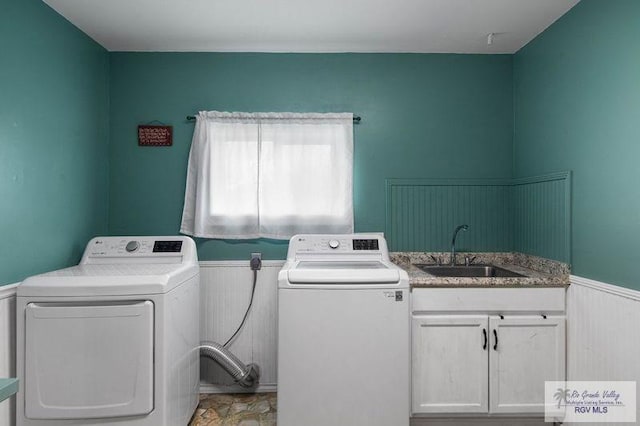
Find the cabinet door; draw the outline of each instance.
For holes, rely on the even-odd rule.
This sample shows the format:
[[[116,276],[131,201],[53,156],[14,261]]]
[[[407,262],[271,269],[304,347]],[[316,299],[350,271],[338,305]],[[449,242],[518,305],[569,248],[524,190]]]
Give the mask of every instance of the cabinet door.
[[[565,316],[550,316],[545,319],[541,316],[518,316],[501,318],[497,316],[490,316],[489,321],[491,333],[489,363],[490,389],[490,413],[544,413],[544,381],[565,380]]]
[[[412,409],[414,413],[486,413],[488,409],[488,342],[484,339],[488,332],[488,317],[468,315],[461,316],[447,315],[439,315],[413,316],[412,323]]]

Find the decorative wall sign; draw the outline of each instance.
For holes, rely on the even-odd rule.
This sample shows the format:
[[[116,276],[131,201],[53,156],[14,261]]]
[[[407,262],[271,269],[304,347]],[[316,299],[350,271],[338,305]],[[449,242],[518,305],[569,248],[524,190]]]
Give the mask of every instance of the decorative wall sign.
[[[138,125],[138,146],[172,146],[172,126],[162,125]]]

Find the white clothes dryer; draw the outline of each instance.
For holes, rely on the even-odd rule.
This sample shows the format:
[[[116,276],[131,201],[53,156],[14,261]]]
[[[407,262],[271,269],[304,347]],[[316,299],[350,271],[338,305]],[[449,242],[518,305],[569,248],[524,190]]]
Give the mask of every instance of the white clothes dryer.
[[[28,278],[17,288],[17,371],[20,382],[16,408],[17,426],[99,425],[104,426],[167,426],[186,425],[198,404],[199,372],[199,272],[195,243],[189,237],[96,237],[89,242],[79,265]]]

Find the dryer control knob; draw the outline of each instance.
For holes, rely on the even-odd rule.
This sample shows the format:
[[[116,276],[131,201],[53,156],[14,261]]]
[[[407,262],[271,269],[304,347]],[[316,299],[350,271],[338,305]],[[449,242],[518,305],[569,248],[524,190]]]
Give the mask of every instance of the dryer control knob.
[[[130,241],[127,243],[125,248],[127,252],[132,252],[136,251],[139,247],[139,242],[134,240],[135,241]]]
[[[329,243],[328,242],[330,248],[334,249],[338,248],[340,244],[338,240],[332,239],[334,240],[330,240]]]

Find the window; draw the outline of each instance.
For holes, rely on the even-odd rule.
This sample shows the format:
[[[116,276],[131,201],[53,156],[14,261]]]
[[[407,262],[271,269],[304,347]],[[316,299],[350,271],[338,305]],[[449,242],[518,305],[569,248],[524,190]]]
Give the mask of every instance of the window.
[[[281,239],[287,239],[298,233],[353,233],[352,177],[353,154],[352,114],[237,113],[202,112],[198,115],[189,160],[181,232],[195,237],[239,239],[263,237]]]

